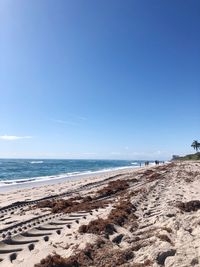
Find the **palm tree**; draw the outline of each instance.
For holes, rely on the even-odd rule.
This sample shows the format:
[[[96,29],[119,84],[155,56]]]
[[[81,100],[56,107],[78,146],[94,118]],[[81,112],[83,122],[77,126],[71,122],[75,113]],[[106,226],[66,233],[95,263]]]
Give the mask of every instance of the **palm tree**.
[[[200,143],[196,140],[194,140],[191,146],[192,147],[197,151],[198,151],[200,147]]]

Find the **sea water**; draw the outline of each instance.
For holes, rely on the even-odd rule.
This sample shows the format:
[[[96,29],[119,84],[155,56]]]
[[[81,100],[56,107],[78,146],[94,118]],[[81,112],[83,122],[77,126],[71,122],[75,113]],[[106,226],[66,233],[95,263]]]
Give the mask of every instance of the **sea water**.
[[[17,184],[29,182],[39,181],[53,179],[64,178],[76,176],[81,174],[85,174],[115,170],[123,168],[137,167],[143,165],[144,161],[117,160],[57,160],[41,159],[37,160],[33,159],[0,159],[0,186]]]

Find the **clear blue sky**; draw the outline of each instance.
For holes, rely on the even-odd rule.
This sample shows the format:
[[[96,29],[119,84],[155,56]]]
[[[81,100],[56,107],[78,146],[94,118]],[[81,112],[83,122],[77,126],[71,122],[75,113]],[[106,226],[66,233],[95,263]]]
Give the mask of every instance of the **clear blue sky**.
[[[108,0],[95,1],[91,0],[16,0],[0,0],[0,149],[0,157],[59,158],[168,159],[173,154],[182,154],[192,152],[191,144],[194,139],[200,139],[200,0],[194,0]]]

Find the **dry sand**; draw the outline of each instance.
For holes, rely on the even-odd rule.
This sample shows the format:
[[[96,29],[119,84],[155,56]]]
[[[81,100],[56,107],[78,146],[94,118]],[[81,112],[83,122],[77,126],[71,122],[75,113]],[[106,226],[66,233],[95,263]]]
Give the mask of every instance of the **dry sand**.
[[[76,181],[65,182],[57,184],[13,191],[0,194],[0,240],[0,266],[31,267],[38,263],[48,255],[58,254],[65,258],[80,252],[89,244],[96,244],[99,239],[104,240],[108,254],[113,255],[113,259],[109,260],[104,248],[98,248],[98,265],[95,253],[92,259],[88,259],[86,254],[80,266],[156,266],[178,267],[200,266],[200,210],[185,211],[178,208],[179,202],[184,202],[200,200],[200,162],[177,162],[164,165],[137,169],[129,169],[100,174],[93,177],[89,177]],[[128,197],[135,208],[132,212],[138,218],[134,221],[128,216],[124,225],[114,225],[116,232],[105,237],[105,233],[79,233],[78,229],[82,225],[88,225],[91,221],[102,218],[106,219],[120,200]],[[54,214],[50,208],[36,208],[41,202],[41,198],[48,197],[51,202],[78,196],[83,198],[90,195],[97,204],[106,199],[107,203],[105,206],[96,208],[68,213],[59,212]],[[106,187],[111,180],[128,180],[128,187],[119,192],[107,194],[106,197],[95,198],[101,189]],[[132,257],[126,257],[126,262],[121,263],[113,260],[117,257],[114,251],[119,251],[131,250]],[[25,201],[20,203],[14,203],[18,201]],[[93,201],[89,200],[88,205]]]

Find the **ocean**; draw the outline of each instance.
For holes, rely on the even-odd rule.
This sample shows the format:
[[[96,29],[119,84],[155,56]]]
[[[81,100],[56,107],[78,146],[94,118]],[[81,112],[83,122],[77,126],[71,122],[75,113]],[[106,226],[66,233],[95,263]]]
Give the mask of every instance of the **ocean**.
[[[48,180],[52,179],[65,178],[77,176],[81,174],[89,174],[93,173],[119,169],[124,168],[136,167],[140,166],[140,162],[143,166],[144,161],[117,160],[51,160],[43,159],[39,160],[31,159],[0,159],[0,186],[17,184],[38,181]]]

